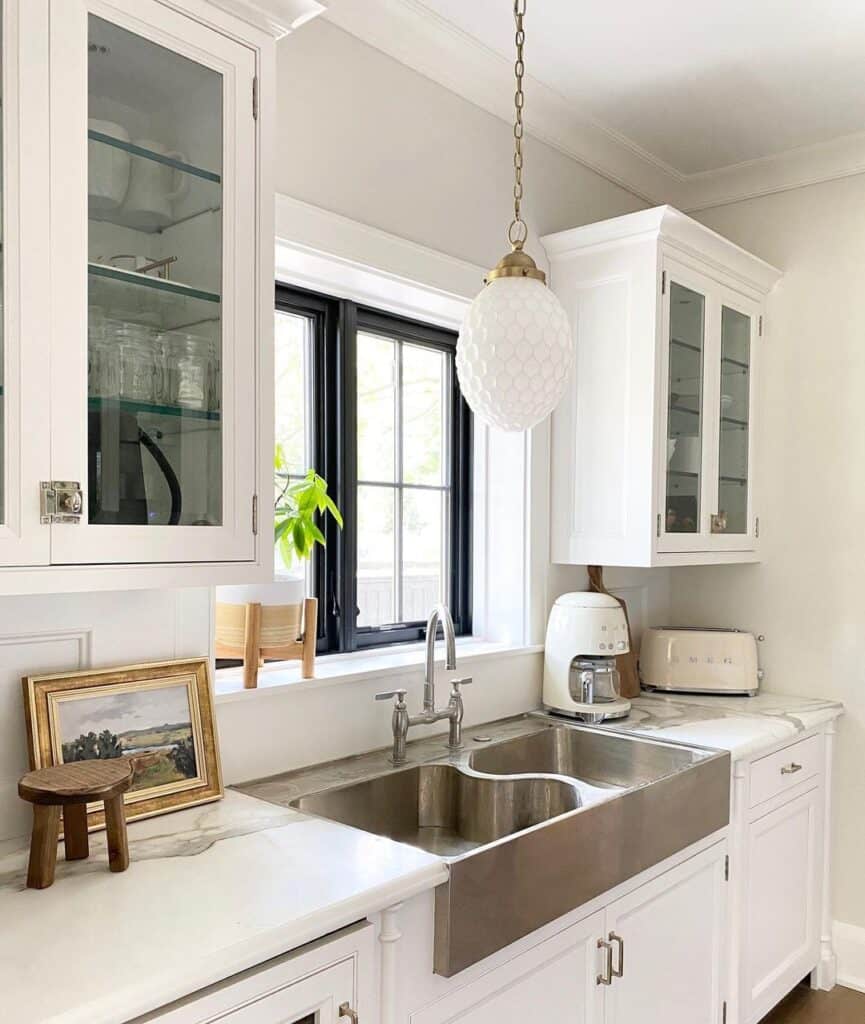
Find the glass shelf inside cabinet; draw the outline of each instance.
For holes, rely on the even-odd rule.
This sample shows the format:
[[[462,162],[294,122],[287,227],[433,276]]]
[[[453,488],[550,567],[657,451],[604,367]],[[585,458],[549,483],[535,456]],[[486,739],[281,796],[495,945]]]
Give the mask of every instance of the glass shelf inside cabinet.
[[[147,324],[169,331],[219,320],[220,295],[183,284],[150,275],[91,262],[88,266],[90,304],[117,311],[124,321]]]
[[[134,194],[129,194],[124,202],[114,205],[92,197],[89,206],[90,220],[100,221],[150,234],[158,233],[204,216],[221,214],[221,177],[218,173],[187,163],[180,153],[154,151],[90,128],[88,132],[89,146],[97,151],[106,147],[117,152],[168,168],[172,178],[171,191],[158,202],[135,202]],[[97,164],[97,159],[91,159],[91,164]]]
[[[220,413],[216,411],[144,402],[121,398],[96,396],[91,395],[88,399],[88,407],[90,411],[99,412],[115,411],[147,415],[210,421],[220,421]]]

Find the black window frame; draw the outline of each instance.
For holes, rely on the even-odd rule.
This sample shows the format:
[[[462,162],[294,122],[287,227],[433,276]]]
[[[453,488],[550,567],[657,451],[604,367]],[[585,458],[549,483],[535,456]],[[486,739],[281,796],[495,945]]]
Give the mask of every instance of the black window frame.
[[[328,490],[342,511],[345,525],[341,531],[330,515],[322,523],[327,547],[315,549],[312,568],[313,594],[319,601],[317,652],[321,654],[380,648],[425,640],[426,622],[406,622],[380,627],[357,627],[357,497],[356,396],[357,332],[361,330],[445,352],[449,355],[450,385],[450,491],[449,514],[450,539],[447,598],[457,635],[471,635],[472,561],[472,415],[460,391],[455,366],[456,332],[342,299],[276,283],[275,310],[307,316],[312,323],[311,380],[308,384],[311,399],[312,449],[314,469],[328,480]],[[355,609],[354,615],[342,614],[347,607]]]

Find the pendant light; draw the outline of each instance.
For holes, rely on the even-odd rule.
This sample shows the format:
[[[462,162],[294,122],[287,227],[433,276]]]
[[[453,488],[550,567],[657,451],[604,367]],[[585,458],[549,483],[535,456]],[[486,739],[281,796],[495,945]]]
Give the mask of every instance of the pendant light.
[[[507,431],[521,431],[534,426],[550,414],[564,394],[573,361],[573,342],[567,316],[557,297],[546,287],[545,275],[523,249],[529,231],[521,216],[523,152],[524,61],[523,57],[525,0],[514,0],[516,59],[514,68],[516,81],[514,136],[514,217],[506,234],[512,250],[486,276],[483,289],[474,300],[463,321],[457,345],[456,364],[461,390],[473,412],[488,424]]]

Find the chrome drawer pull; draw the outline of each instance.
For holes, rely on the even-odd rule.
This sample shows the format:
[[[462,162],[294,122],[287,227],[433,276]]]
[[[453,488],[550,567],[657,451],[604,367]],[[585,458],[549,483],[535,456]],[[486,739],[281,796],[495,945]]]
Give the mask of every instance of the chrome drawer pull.
[[[622,978],[624,970],[624,942],[622,938],[614,932],[610,932],[608,936],[611,943],[616,943],[618,947],[618,967],[611,967],[611,971],[612,977]],[[612,958],[611,963],[612,966]]]
[[[794,774],[802,770],[803,765],[793,762],[792,761],[790,765],[782,766],[780,770],[782,775]]]
[[[601,985],[611,985],[613,976],[612,955],[612,944],[602,939],[597,939],[597,948],[605,950],[605,963],[603,973],[597,975],[596,984]]]
[[[348,1018],[351,1022],[351,1024],[359,1024],[359,1015],[351,1006],[349,1002],[342,1002],[338,1008],[338,1016],[341,1018]]]

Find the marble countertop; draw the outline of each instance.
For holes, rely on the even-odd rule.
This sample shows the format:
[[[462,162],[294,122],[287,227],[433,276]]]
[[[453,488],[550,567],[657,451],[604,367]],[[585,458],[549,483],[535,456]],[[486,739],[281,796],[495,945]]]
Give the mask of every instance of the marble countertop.
[[[733,761],[748,759],[843,714],[841,702],[771,693],[761,693],[753,697],[741,696],[721,697],[717,696],[669,695],[645,693],[633,700],[631,713],[627,718],[602,724],[596,728],[730,751]]]
[[[25,889],[26,851],[19,848],[0,856],[0,995],[3,1019],[28,1024],[119,1024],[444,882],[448,871],[440,859],[417,849],[229,791],[221,802],[129,824],[131,866],[122,876],[108,872],[104,832],[92,835],[90,859],[66,864],[60,852],[54,886],[42,891]],[[142,940],[130,941],[132,931]]]

